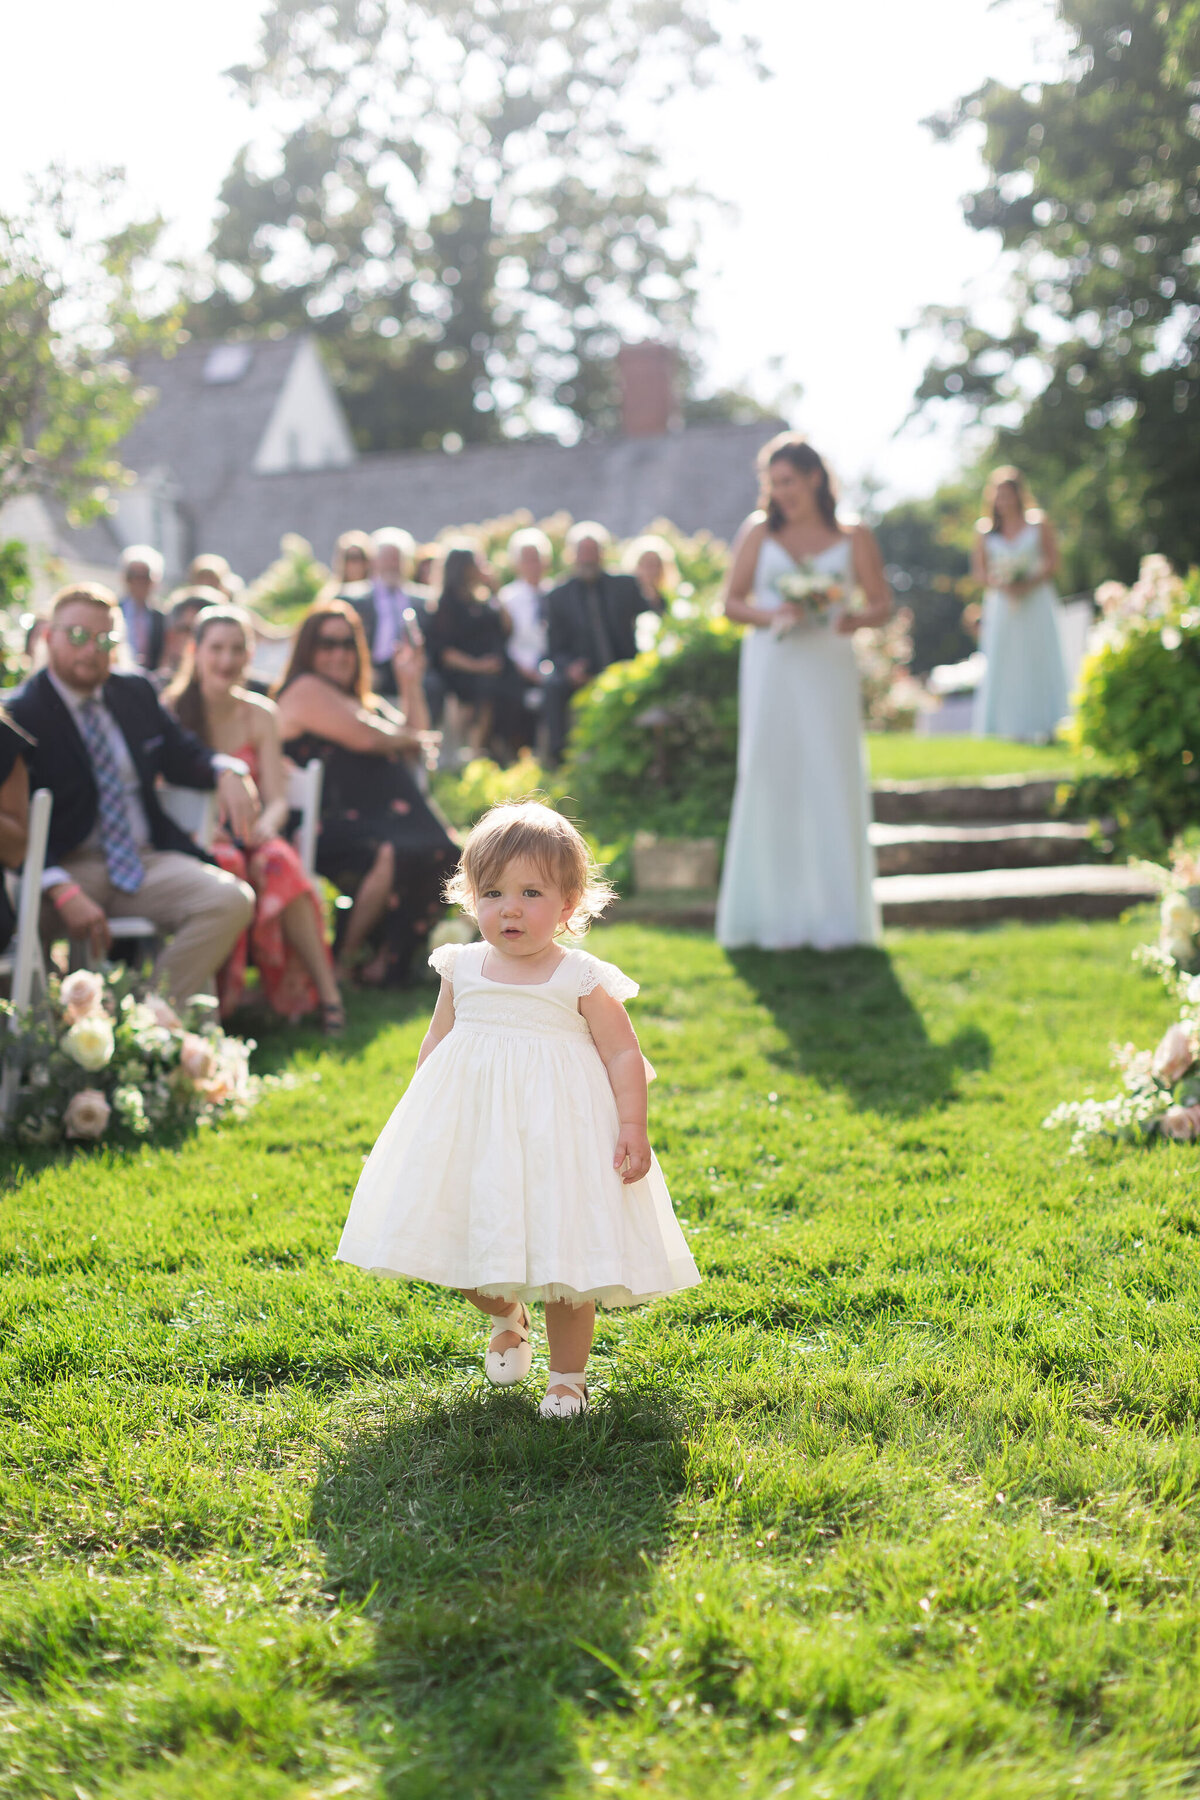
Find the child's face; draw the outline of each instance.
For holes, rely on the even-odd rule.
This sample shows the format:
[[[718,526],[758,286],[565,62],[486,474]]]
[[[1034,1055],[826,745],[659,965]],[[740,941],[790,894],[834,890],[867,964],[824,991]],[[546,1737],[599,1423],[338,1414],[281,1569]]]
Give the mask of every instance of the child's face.
[[[507,865],[495,881],[475,895],[477,918],[481,933],[488,944],[505,954],[519,957],[532,956],[548,947],[559,929],[566,923],[576,902],[550,881],[532,860],[516,859]]]

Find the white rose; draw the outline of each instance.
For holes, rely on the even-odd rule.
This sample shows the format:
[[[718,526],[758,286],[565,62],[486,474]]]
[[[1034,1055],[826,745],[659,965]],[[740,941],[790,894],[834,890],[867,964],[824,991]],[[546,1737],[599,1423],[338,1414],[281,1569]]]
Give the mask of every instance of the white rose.
[[[69,974],[63,981],[60,989],[62,1003],[68,1023],[72,1024],[100,1009],[105,989],[104,978],[98,972],[82,969]]]
[[[110,1116],[110,1107],[104,1095],[99,1090],[83,1089],[73,1095],[63,1115],[63,1124],[67,1138],[86,1139],[97,1139],[103,1134]]]
[[[114,1047],[114,1037],[111,1023],[105,1014],[92,1014],[74,1023],[61,1041],[63,1050],[83,1069],[93,1072],[103,1068],[112,1058]]]
[[[1182,936],[1195,929],[1196,914],[1184,895],[1177,891],[1168,891],[1161,903],[1161,924],[1166,935]]]

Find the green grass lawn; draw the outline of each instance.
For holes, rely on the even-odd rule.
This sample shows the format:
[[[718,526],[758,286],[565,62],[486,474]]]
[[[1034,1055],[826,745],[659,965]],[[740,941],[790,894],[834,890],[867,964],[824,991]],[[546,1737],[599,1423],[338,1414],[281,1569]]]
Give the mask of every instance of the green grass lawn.
[[[967,736],[921,736],[910,733],[871,733],[867,738],[871,773],[876,780],[913,780],[918,779],[969,780],[992,776],[1044,774],[1066,778],[1075,772],[1077,758],[1067,746],[1060,742],[1041,747],[996,739],[980,739]]]
[[[260,1060],[300,1075],[248,1121],[167,1150],[12,1163],[0,1221],[3,1423],[0,1463],[0,1795],[6,1800],[263,1800],[340,1795],[503,1800],[579,1795],[946,1800],[1193,1794],[1200,1771],[1200,1381],[1197,1153],[1173,1146],[1081,1163],[1039,1121],[1061,1097],[1109,1089],[1107,1042],[1155,1037],[1170,1017],[1162,989],[1129,962],[1138,926],[1064,926],[892,937],[887,953],[726,955],[704,937],[614,926],[595,944],[646,984],[633,1009],[658,1072],[652,1132],[706,1282],[648,1311],[602,1319],[592,1416],[566,1429],[535,1417],[537,1393],[486,1388],[478,1317],[453,1294],[380,1282],[330,1261],[357,1170],[412,1066],[430,995],[360,1004],[343,1046],[272,1036]]]

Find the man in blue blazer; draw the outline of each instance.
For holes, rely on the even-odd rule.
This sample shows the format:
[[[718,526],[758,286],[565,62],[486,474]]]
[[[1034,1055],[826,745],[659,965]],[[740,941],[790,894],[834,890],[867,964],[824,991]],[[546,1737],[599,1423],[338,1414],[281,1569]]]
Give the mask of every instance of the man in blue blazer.
[[[47,637],[49,665],[26,682],[8,704],[11,715],[37,742],[29,757],[30,788],[48,787],[54,797],[43,892],[58,917],[50,921],[73,938],[88,940],[95,955],[105,954],[111,943],[107,917],[144,916],[168,938],[159,969],[175,1002],[215,991],[215,974],[254,915],[254,894],[246,884],[217,867],[165,813],[156,794],[159,777],[181,786],[216,791],[233,837],[248,837],[260,804],[244,762],[211,751],[166,712],[145,675],[111,671],[112,652],[120,637],[116,595],[96,583],[64,587],[54,598]]]

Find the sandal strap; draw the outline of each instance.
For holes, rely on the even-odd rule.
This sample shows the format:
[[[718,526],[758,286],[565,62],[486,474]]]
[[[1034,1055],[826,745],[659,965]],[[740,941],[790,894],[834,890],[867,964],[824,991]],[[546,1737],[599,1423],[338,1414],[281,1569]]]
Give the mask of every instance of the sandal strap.
[[[581,1400],[587,1400],[586,1372],[564,1373],[550,1371],[547,1377],[547,1391],[556,1386],[566,1386]]]
[[[525,1342],[529,1341],[531,1321],[523,1302],[516,1301],[508,1314],[498,1315],[491,1315],[492,1324],[490,1337],[494,1337],[508,1330]]]

